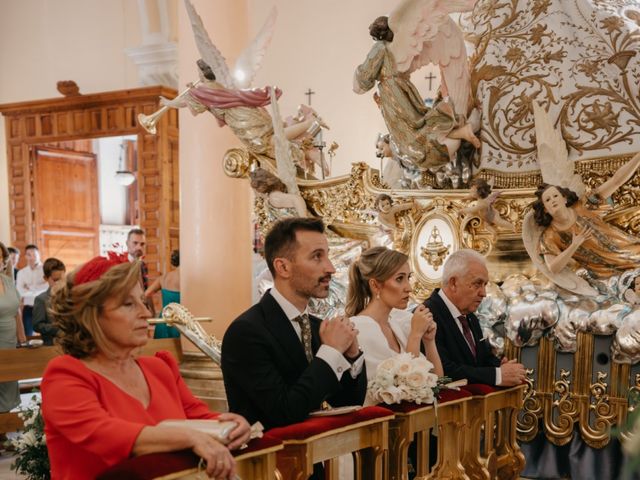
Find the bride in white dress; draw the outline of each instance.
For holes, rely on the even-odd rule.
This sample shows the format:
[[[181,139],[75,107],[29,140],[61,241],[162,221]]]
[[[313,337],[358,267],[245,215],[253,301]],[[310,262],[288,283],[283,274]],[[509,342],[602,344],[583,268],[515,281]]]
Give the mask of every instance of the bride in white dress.
[[[358,341],[364,352],[368,381],[375,376],[378,365],[386,359],[403,352],[408,352],[416,356],[421,355],[421,345],[427,358],[434,366],[433,372],[440,376],[444,375],[442,366],[435,342],[436,324],[430,311],[422,304],[417,307],[413,313],[406,310],[412,291],[410,281],[411,273],[407,256],[400,252],[383,247],[374,247],[363,252],[359,260],[351,265],[349,273],[349,286],[345,311],[359,332]]]

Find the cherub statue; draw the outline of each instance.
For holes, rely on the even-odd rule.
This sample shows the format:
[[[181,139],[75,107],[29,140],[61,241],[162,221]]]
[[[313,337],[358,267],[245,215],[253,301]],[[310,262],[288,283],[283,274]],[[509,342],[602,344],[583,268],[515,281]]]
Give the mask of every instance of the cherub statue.
[[[264,197],[269,207],[279,210],[274,216],[280,218],[287,216],[297,216],[304,217],[309,216],[306,204],[304,200],[299,194],[293,193],[289,193],[284,183],[275,175],[264,168],[259,167],[249,173],[250,180],[250,184],[256,193]]]
[[[273,33],[276,16],[275,8],[253,41],[243,52],[238,59],[232,74],[224,58],[211,40],[198,14],[189,0],[184,1],[192,26],[197,46],[202,58],[198,62],[200,81],[191,85],[187,92],[172,101],[164,99],[164,104],[176,108],[188,106],[193,114],[198,114],[208,111],[214,115],[220,126],[227,125],[250,152],[274,158],[273,131],[272,118],[264,107],[271,103],[270,87],[248,89],[261,63]],[[313,139],[322,128],[328,128],[311,107],[300,106],[296,115],[288,118],[288,123],[284,126],[285,136],[291,143],[292,156],[295,163],[305,171],[312,172],[314,163],[321,164],[321,155],[317,148],[313,146]],[[276,98],[283,93],[277,89]],[[326,165],[320,167],[327,169]]]
[[[374,205],[375,209],[378,213],[378,220],[383,227],[391,233],[397,229],[396,218],[396,214],[397,214],[403,211],[412,209],[414,206],[414,202],[405,202],[395,205],[393,203],[393,199],[387,194],[379,194],[375,201]]]
[[[574,292],[592,295],[597,293],[586,281],[576,276],[569,267],[574,264],[585,269],[594,279],[604,279],[638,267],[640,263],[640,239],[628,234],[604,221],[601,216],[602,211],[588,207],[611,196],[616,190],[630,179],[640,165],[640,152],[616,171],[612,177],[590,192],[586,192],[580,177],[574,173],[573,163],[569,160],[565,142],[543,109],[534,100],[533,105],[538,146],[538,159],[544,183],[537,190],[532,212],[526,215],[523,224],[523,241],[535,266],[558,285]]]
[[[640,276],[635,276],[631,282],[628,289],[624,293],[624,297],[626,301],[632,305],[640,305]]]
[[[469,194],[465,199],[472,200],[476,200],[475,205],[462,209],[463,214],[476,216],[483,220],[486,229],[490,231],[492,234],[496,234],[496,227],[508,230],[515,231],[515,226],[510,222],[500,216],[493,205],[500,195],[500,192],[492,192],[492,185],[485,180],[479,178],[472,181]]]
[[[468,11],[473,9],[476,0],[403,0],[388,17],[378,17],[369,27],[370,34],[376,41],[363,64],[357,67],[354,78],[354,92],[361,94],[367,92],[377,84],[379,92],[375,97],[380,107],[391,138],[402,159],[415,167],[423,169],[440,166],[449,162],[462,139],[470,142],[478,149],[481,143],[466,120],[470,93],[470,78],[463,35],[459,28],[448,15],[453,12]],[[429,63],[440,64],[443,76],[443,86],[450,95],[449,101],[442,101],[429,109],[409,77],[412,72]]]

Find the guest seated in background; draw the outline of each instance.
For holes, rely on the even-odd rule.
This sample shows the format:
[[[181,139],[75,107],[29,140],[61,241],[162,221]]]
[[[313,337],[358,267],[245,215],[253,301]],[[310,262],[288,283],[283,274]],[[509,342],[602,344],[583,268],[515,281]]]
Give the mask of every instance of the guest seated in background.
[[[484,257],[474,250],[464,249],[455,252],[448,257],[443,268],[442,289],[436,289],[424,303],[431,311],[437,324],[436,344],[443,366],[445,375],[455,380],[466,378],[471,383],[478,383],[502,386],[513,386],[522,383],[525,378],[524,366],[514,360],[500,359],[494,355],[488,343],[483,337],[479,321],[474,313],[486,295],[486,286],[489,280],[488,272]]]
[[[16,278],[16,287],[23,301],[22,318],[25,334],[29,336],[33,335],[33,308],[35,297],[46,290],[48,286],[44,279],[43,272],[43,267],[40,259],[40,255],[37,245],[30,244],[25,247],[25,257],[27,264],[24,268],[20,269]]]
[[[345,311],[359,332],[358,341],[363,349],[369,380],[375,376],[378,365],[384,360],[402,352],[408,352],[416,356],[421,355],[421,346],[426,353],[426,357],[434,366],[434,372],[439,376],[443,376],[443,369],[435,342],[436,326],[431,313],[424,305],[419,305],[413,314],[406,310],[412,291],[410,280],[411,273],[407,255],[384,247],[374,247],[363,252],[359,260],[351,265],[349,273],[349,286]]]
[[[245,415],[250,422],[259,421],[268,429],[304,421],[311,411],[319,409],[325,399],[333,406],[362,405],[366,394],[367,379],[356,331],[347,317],[340,317],[324,321],[307,314],[309,298],[324,298],[328,296],[330,280],[335,270],[329,258],[328,242],[320,219],[291,217],[276,222],[265,238],[265,258],[274,280],[274,287],[265,294],[260,301],[233,321],[224,335],[222,347],[222,369],[230,410]]]
[[[43,276],[49,287],[46,291],[38,295],[34,300],[33,319],[33,330],[41,334],[44,346],[52,346],[55,337],[57,333],[57,327],[53,325],[52,320],[47,312],[50,304],[50,299],[52,292],[52,288],[62,280],[66,272],[66,268],[63,262],[56,258],[52,257],[45,260],[43,264]]]
[[[179,250],[172,250],[170,262],[174,269],[157,278],[145,291],[145,296],[152,302],[151,297],[159,290],[161,291],[162,301],[162,308],[171,303],[180,303],[180,273],[179,269],[180,261],[180,254]],[[176,338],[180,336],[179,330],[175,327],[169,326],[165,323],[159,323],[155,325],[154,334],[154,338]]]
[[[249,440],[250,430],[245,418],[234,414],[218,414],[210,411],[204,403],[193,396],[180,376],[177,361],[167,352],[161,352],[152,357],[135,357],[136,353],[147,343],[147,319],[151,316],[144,303],[139,261],[128,262],[126,256],[111,255],[110,258],[96,257],[68,276],[65,284],[51,299],[52,316],[59,327],[58,342],[65,354],[50,361],[42,381],[43,412],[52,479],[94,478],[105,469],[133,455],[191,449],[206,461],[208,474],[219,479],[233,479],[235,474],[235,461],[229,452]],[[230,435],[231,442],[227,447],[209,435],[189,428],[157,425],[163,420],[184,418],[229,420],[238,423]]]

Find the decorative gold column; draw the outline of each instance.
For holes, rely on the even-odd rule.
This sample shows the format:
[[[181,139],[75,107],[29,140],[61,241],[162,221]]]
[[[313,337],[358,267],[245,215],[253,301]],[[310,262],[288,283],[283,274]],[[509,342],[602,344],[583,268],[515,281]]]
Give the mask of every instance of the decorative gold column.
[[[224,174],[222,163],[224,153],[239,143],[227,127],[219,127],[213,116],[207,113],[195,117],[186,109],[181,109],[180,114],[180,230],[182,301],[195,316],[210,316],[214,322],[204,322],[203,328],[221,338],[229,323],[251,304],[251,248],[250,195],[248,182],[240,182]],[[192,0],[214,42],[231,65],[247,43],[248,18],[246,2],[237,0]],[[188,83],[198,79],[196,61],[200,56],[196,48],[191,27],[184,7],[181,2],[178,7],[179,31],[179,68],[180,90]],[[185,342],[183,347],[194,349]]]

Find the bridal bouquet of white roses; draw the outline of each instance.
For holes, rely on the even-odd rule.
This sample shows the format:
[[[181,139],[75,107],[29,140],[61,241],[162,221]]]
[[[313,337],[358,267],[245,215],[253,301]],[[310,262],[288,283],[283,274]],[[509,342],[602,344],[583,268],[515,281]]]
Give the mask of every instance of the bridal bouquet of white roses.
[[[441,382],[436,374],[431,372],[434,365],[423,356],[415,357],[409,353],[401,353],[380,363],[377,369],[375,377],[368,385],[368,393],[370,398],[376,402],[380,402],[388,404],[399,403],[404,400],[418,404],[428,404],[433,403]]]

